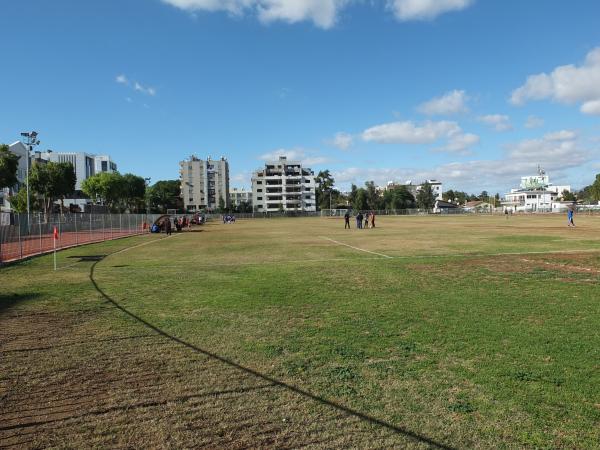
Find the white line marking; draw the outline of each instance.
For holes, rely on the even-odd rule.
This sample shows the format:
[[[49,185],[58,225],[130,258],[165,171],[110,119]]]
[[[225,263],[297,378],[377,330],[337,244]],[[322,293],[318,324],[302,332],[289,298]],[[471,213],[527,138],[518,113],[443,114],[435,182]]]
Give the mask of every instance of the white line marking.
[[[320,236],[320,238],[327,240],[328,240],[339,245],[345,246],[351,248],[355,250],[364,252],[380,256],[386,258],[391,259],[394,257],[383,254],[371,251],[346,244],[335,240],[324,236]]]
[[[163,241],[164,239],[173,238],[178,236],[180,235],[173,235],[169,236],[166,236],[166,237],[154,240],[126,248],[113,253],[110,253],[107,257],[115,255],[134,249],[147,245]]]

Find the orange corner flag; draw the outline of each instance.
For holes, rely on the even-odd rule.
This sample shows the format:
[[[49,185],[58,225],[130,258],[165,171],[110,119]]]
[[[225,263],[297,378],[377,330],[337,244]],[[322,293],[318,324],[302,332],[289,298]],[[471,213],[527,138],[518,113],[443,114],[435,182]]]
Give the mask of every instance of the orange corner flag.
[[[55,240],[58,240],[59,236],[57,227],[55,225],[54,229],[53,234]]]

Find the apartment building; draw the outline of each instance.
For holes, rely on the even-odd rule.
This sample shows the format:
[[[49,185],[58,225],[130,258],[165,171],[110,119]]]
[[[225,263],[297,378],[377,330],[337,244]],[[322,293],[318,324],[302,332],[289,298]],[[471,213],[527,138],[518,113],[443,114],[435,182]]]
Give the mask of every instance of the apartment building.
[[[302,167],[302,163],[295,161],[288,161],[286,156],[280,156],[277,161],[267,162],[264,169],[258,170],[252,175],[252,193],[255,212],[275,212],[280,210],[289,211],[316,211],[315,175],[311,169]]]
[[[205,160],[201,160],[195,156],[190,156],[188,159],[180,162],[180,172],[181,192],[185,208],[189,211],[199,211],[204,210],[213,211],[217,209],[221,200],[227,208],[230,206],[229,183],[229,165],[227,159],[222,157],[218,160],[214,160],[209,157]]]
[[[230,201],[230,205],[233,207],[240,205],[242,203],[244,203],[252,205],[252,191],[249,191],[244,188],[232,188],[229,195]]]

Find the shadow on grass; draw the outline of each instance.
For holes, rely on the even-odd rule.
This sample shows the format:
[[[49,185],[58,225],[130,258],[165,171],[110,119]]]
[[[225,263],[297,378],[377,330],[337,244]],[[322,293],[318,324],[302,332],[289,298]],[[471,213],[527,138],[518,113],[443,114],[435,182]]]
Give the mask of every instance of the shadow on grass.
[[[5,311],[20,303],[28,301],[34,300],[40,296],[40,295],[36,293],[20,294],[8,294],[2,293],[0,296],[0,315]]]
[[[103,291],[94,279],[94,271],[99,261],[97,261],[91,266],[89,277],[95,289],[101,296],[115,307],[144,326],[154,331],[158,334],[170,340],[195,352],[206,356],[259,379],[267,382],[271,385],[280,387],[303,397],[317,402],[321,404],[335,409],[345,414],[384,428],[416,442],[428,445],[433,448],[449,450],[454,448],[442,443],[434,440],[426,436],[395,425],[385,421],[350,408],[342,404],[324,398],[305,390],[274,378],[250,368],[241,365],[229,359],[201,348],[170,334],[131,312],[122,306]]]
[[[105,258],[107,255],[103,254],[105,255],[78,255],[68,256],[69,259],[79,259],[79,262],[97,262]]]

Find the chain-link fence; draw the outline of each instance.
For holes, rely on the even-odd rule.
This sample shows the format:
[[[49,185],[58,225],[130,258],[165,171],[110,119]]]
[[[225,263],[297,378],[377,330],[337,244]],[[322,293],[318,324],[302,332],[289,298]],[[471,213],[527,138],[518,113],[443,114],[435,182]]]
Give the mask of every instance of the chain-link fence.
[[[54,233],[55,228],[59,237],[56,240],[56,249],[62,249],[79,245],[97,242],[145,233],[149,231],[150,226],[160,215],[130,214],[58,214],[54,215],[34,214],[19,214],[0,212],[0,262],[8,262],[51,251],[55,248]]]

